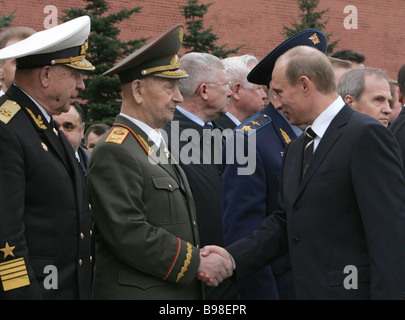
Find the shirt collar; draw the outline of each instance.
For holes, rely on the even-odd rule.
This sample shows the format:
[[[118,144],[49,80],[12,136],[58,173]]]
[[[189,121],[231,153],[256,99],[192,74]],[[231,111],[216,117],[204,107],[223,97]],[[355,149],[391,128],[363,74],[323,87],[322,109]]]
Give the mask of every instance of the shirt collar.
[[[204,121],[194,114],[188,111],[177,105],[176,108],[176,109],[189,119],[196,123],[202,127],[204,127]],[[207,123],[212,125],[212,122],[210,121]]]
[[[237,126],[241,124],[241,120],[240,122],[236,117],[231,114],[232,113],[227,112],[226,114]]]
[[[330,124],[336,115],[338,114],[345,104],[341,96],[337,96],[339,97],[326,109],[316,118],[311,127],[314,132],[316,133],[317,137],[322,138]]]
[[[131,117],[123,113],[120,113],[120,115],[129,120],[139,127],[140,129],[146,133],[150,141],[154,141],[152,142],[159,147],[162,141],[164,145],[166,148],[166,144],[164,140],[160,131],[153,128],[141,121],[137,119]]]

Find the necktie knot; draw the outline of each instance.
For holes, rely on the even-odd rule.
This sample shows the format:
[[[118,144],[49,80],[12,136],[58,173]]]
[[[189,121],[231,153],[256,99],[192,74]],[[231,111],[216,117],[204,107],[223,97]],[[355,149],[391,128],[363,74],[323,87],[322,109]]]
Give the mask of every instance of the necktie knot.
[[[213,129],[213,125],[209,123],[205,123],[203,127],[205,129],[212,130]]]
[[[305,174],[313,154],[313,147],[314,139],[316,136],[315,132],[313,131],[311,127],[310,127],[305,131],[304,144],[303,161],[302,178]]]

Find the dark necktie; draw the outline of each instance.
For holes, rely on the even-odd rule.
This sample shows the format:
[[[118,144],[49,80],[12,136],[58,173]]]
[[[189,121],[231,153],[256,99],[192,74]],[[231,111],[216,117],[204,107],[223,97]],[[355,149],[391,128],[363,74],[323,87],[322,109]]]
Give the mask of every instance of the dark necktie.
[[[316,136],[315,132],[310,127],[306,130],[304,140],[303,166],[302,173],[302,178],[303,178],[306,172],[308,166],[313,154],[313,149],[314,139]]]
[[[205,123],[203,127],[204,129],[213,130],[213,125],[208,123]]]

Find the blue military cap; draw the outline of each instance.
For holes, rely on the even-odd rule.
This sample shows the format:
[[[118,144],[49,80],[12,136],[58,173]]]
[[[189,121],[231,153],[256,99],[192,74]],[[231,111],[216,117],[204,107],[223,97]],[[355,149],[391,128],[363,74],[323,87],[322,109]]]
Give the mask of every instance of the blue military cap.
[[[184,29],[183,25],[178,24],[167,31],[157,39],[149,44],[134,52],[128,56],[112,68],[104,73],[103,76],[108,76],[116,74],[119,76],[121,83],[127,83],[137,79],[141,79],[148,76],[152,76],[171,79],[182,79],[188,77],[188,75],[186,71],[180,69],[180,64],[178,54],[183,41]]]
[[[295,47],[303,45],[312,47],[316,48],[326,54],[327,44],[327,39],[325,35],[320,31],[316,29],[307,29],[299,32],[287,39],[276,48],[269,53],[264,59],[259,62],[251,72],[247,75],[247,80],[252,83],[269,86],[269,84],[272,78],[272,74],[274,67],[275,63],[280,56],[289,50]]]

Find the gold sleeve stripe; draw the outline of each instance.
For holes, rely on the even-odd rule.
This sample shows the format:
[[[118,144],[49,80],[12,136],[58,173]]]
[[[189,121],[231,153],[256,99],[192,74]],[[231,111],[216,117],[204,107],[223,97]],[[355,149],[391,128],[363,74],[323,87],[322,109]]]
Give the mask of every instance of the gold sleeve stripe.
[[[184,265],[181,269],[181,271],[178,275],[176,281],[177,283],[183,277],[184,277],[185,272],[188,270],[188,267],[190,264],[192,256],[192,248],[191,244],[187,242],[187,251],[186,260],[184,261]]]
[[[181,246],[181,242],[179,238],[177,238],[177,247],[175,255],[170,265],[168,270],[162,279],[165,280],[166,280],[172,271],[173,268],[178,258],[180,252]]]
[[[30,285],[30,283],[25,263],[24,258],[21,258],[6,262],[0,264],[0,277],[4,291],[7,291]]]

